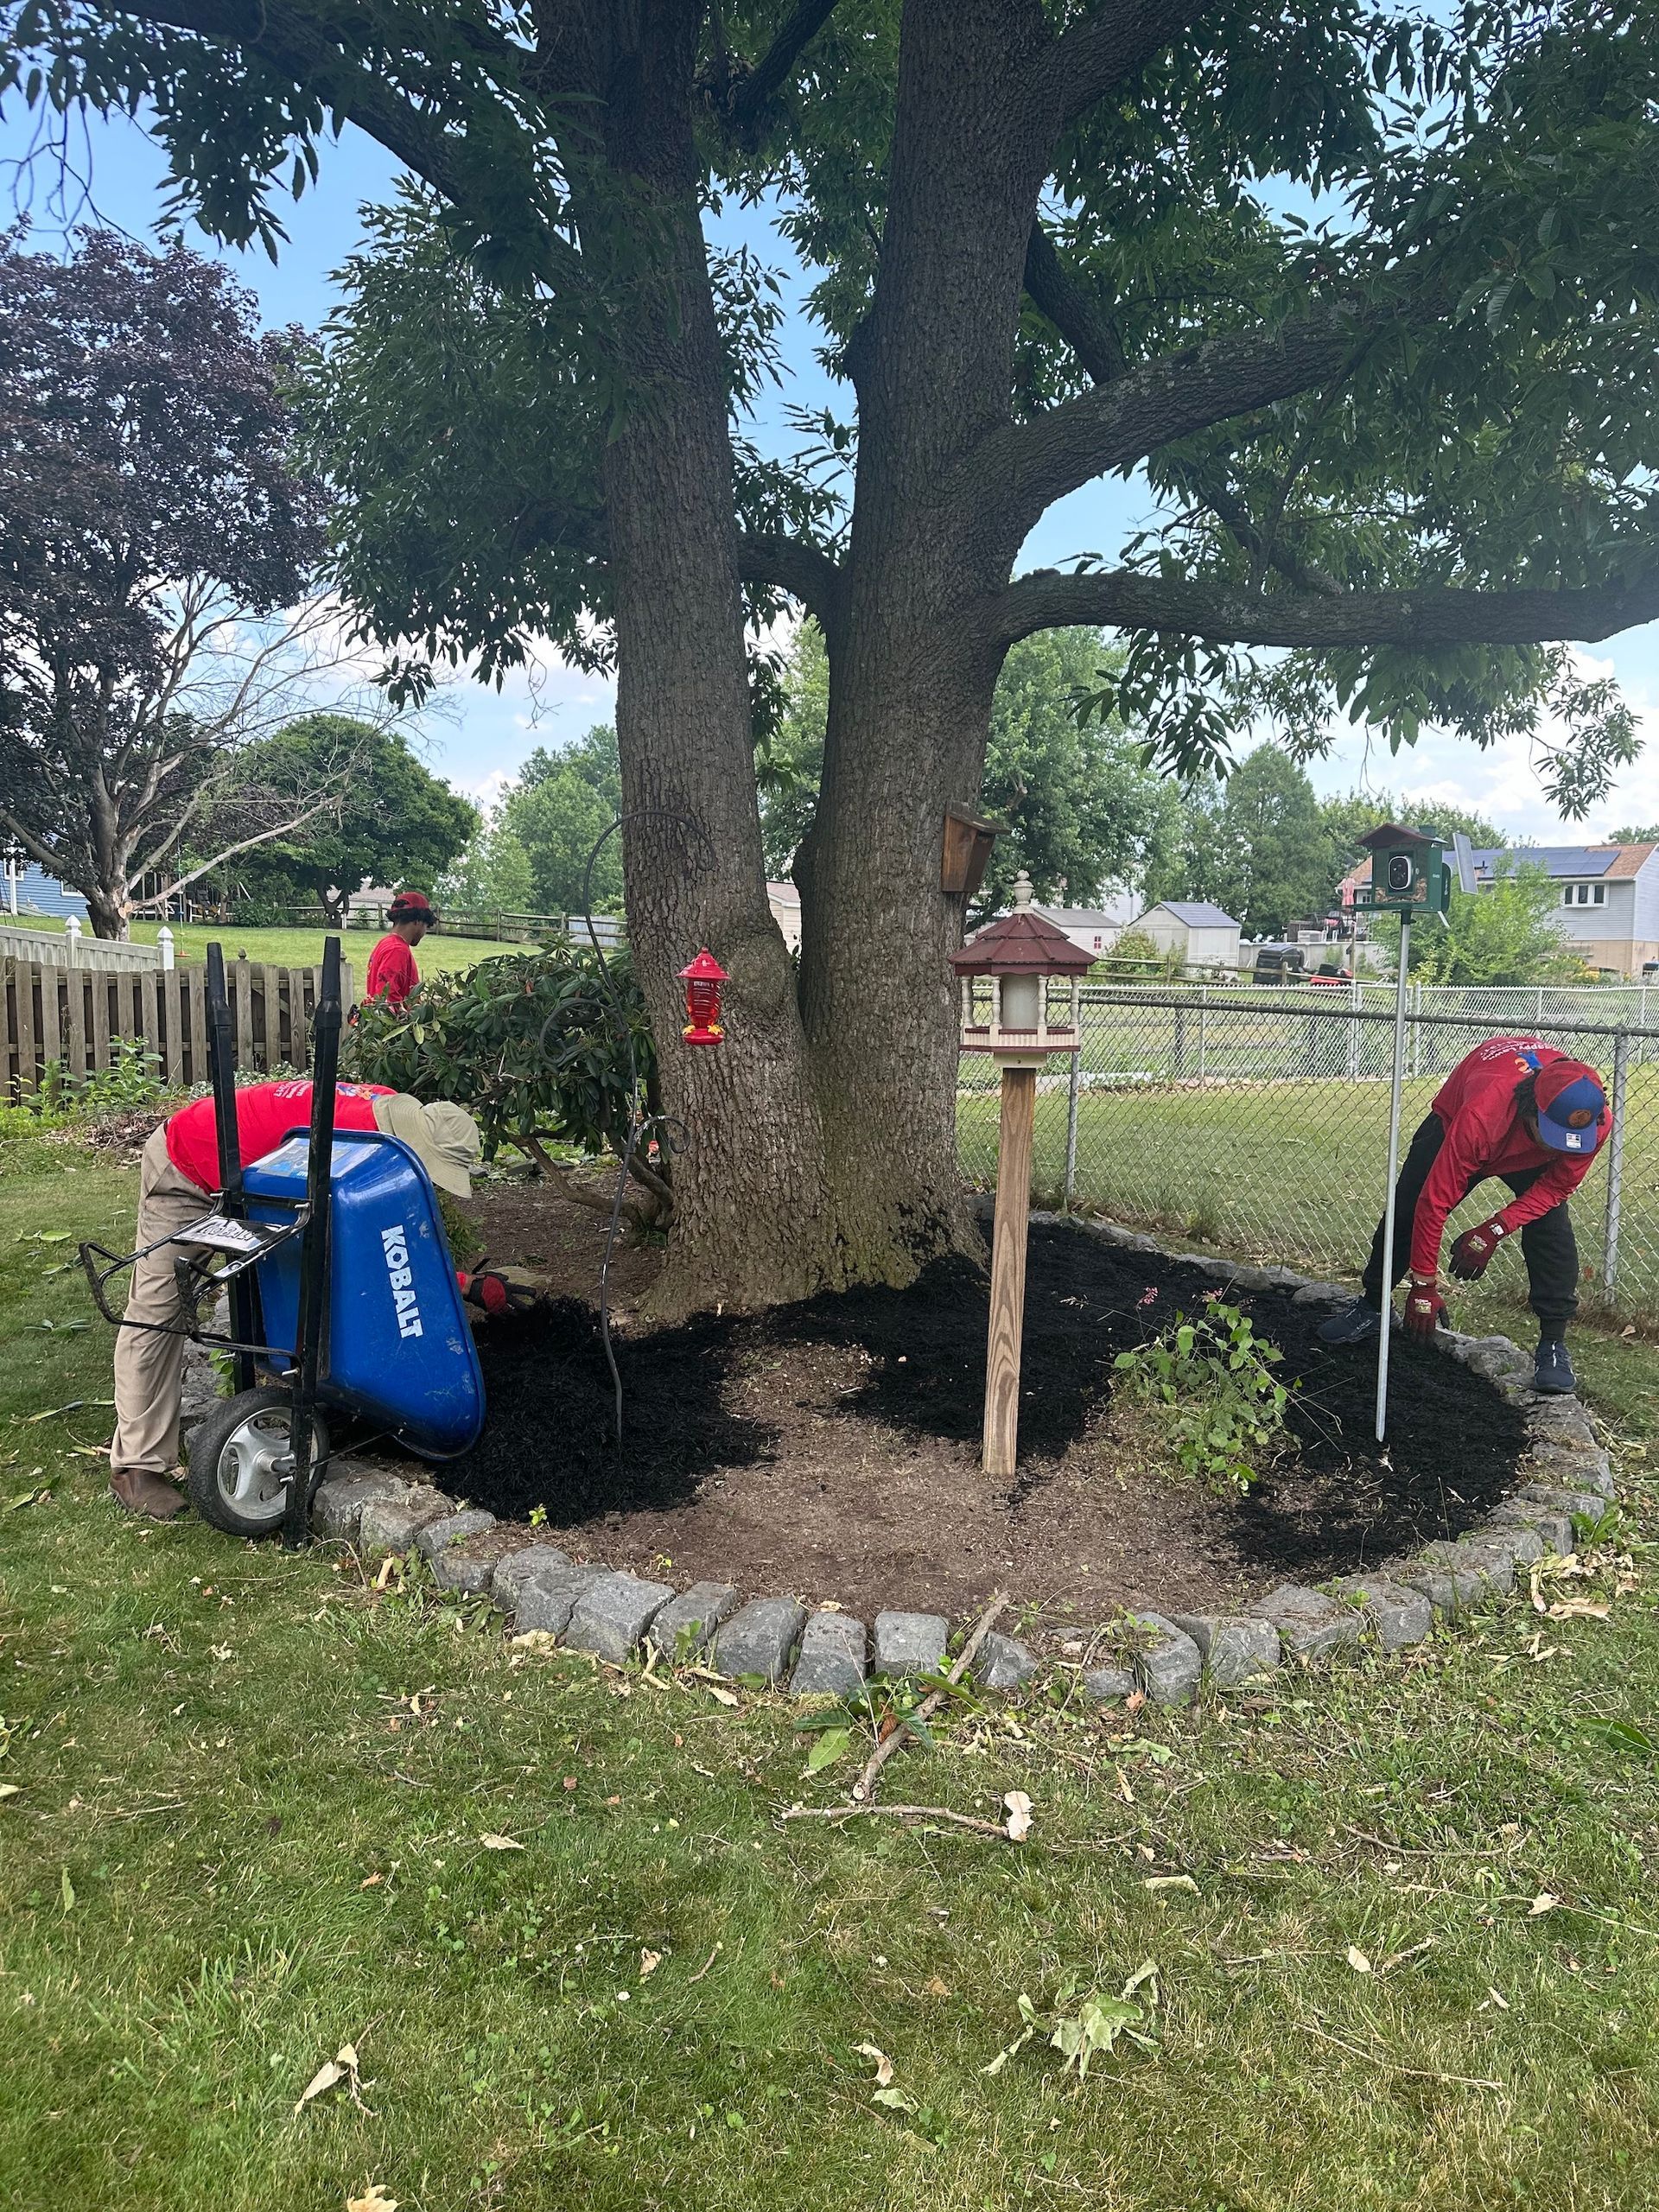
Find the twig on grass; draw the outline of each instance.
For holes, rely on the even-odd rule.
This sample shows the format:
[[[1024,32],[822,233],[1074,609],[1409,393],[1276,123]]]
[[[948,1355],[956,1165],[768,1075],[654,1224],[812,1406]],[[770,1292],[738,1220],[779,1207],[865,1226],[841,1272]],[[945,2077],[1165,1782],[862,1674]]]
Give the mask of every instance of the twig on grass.
[[[903,1716],[889,1732],[880,1737],[850,1793],[855,1805],[863,1805],[871,1798],[881,1767],[900,1745],[912,1722],[925,1722],[944,1704],[946,1693],[941,1689],[931,1692],[911,1715]],[[979,1618],[961,1652],[944,1679],[952,1685],[958,1683],[976,1655],[983,1641],[1009,1602],[1005,1592],[997,1592]]]
[[[881,1815],[901,1818],[922,1818],[942,1821],[1004,1840],[1011,1840],[1006,1824],[964,1815],[943,1808],[922,1805],[862,1803],[823,1807],[790,1807],[778,1816],[785,1821],[803,1818],[822,1818],[836,1821],[868,1815]]]
[[[723,1948],[723,1944],[716,1940],[702,1967],[687,1981],[686,1987],[694,1986],[702,1980],[710,1969],[716,1957]]]
[[[1503,2093],[1506,2085],[1486,2077],[1470,2077],[1406,2066],[1375,2050],[1366,2050],[1308,2022],[1301,2023],[1303,2031],[1371,2064],[1378,2064],[1403,2075],[1448,2085],[1476,2087]]]

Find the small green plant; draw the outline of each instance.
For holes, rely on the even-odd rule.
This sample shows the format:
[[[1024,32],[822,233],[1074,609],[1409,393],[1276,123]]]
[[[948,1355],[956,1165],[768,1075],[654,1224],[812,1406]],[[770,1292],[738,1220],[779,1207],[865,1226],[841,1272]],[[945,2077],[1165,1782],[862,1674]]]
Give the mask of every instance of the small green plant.
[[[1255,1461],[1276,1450],[1285,1434],[1291,1390],[1271,1371],[1284,1357],[1278,1347],[1255,1332],[1249,1317],[1238,1307],[1216,1300],[1196,1319],[1178,1312],[1173,1322],[1154,1339],[1117,1356],[1114,1364],[1139,1397],[1159,1411],[1166,1421],[1173,1451],[1183,1466],[1211,1484],[1245,1491],[1258,1478]]]
[[[162,1063],[159,1054],[146,1049],[141,1040],[118,1038],[111,1040],[110,1066],[89,1075],[77,1094],[75,1102],[79,1110],[90,1116],[149,1106],[163,1096],[163,1087],[158,1071]]]

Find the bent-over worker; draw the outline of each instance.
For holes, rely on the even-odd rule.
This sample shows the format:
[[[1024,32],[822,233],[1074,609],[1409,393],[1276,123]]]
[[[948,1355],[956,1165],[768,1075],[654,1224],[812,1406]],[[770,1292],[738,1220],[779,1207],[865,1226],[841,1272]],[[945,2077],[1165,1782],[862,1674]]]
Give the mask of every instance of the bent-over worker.
[[[1363,1280],[1363,1297],[1323,1325],[1318,1333],[1326,1344],[1357,1344],[1375,1338],[1389,1291],[1409,1273],[1403,1326],[1425,1338],[1446,1321],[1446,1305],[1440,1274],[1440,1245],[1447,1217],[1479,1181],[1495,1176],[1513,1193],[1509,1204],[1453,1241],[1448,1272],[1461,1281],[1478,1280],[1503,1242],[1518,1231],[1541,1334],[1535,1363],[1534,1388],[1545,1393],[1569,1393],[1577,1387],[1563,1337],[1578,1305],[1579,1259],[1567,1199],[1582,1181],[1611,1127],[1611,1115],[1599,1076],[1593,1069],[1535,1037],[1495,1038],[1476,1047],[1453,1069],[1414,1135],[1397,1181],[1395,1248],[1384,1291],[1383,1223],[1379,1222]]]
[[[174,1259],[193,1248],[168,1243],[133,1265],[126,1319],[153,1325],[118,1329],[114,1355],[115,1429],[111,1446],[111,1491],[123,1507],[159,1519],[171,1518],[186,1501],[166,1477],[178,1459],[183,1344]],[[208,1096],[192,1101],[152,1134],[142,1154],[137,1236],[139,1250],[204,1219],[220,1185],[214,1101]],[[335,1095],[335,1128],[344,1130],[377,1128],[409,1146],[440,1191],[467,1198],[482,1145],[473,1116],[452,1102],[423,1103],[384,1086],[341,1083]],[[291,1131],[309,1127],[314,1085],[305,1079],[248,1084],[235,1094],[241,1160],[248,1166],[276,1149]],[[534,1300],[536,1280],[510,1269],[458,1275],[463,1294],[488,1313],[520,1309]]]

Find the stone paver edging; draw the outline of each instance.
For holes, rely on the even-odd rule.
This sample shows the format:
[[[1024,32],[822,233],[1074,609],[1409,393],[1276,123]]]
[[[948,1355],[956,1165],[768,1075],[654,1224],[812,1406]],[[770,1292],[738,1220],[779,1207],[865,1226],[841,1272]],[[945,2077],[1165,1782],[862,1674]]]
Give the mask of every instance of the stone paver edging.
[[[1152,1704],[1185,1705],[1207,1684],[1224,1690],[1262,1682],[1287,1663],[1330,1657],[1368,1641],[1389,1652],[1423,1641],[1434,1626],[1511,1589],[1535,1560],[1573,1549],[1574,1516],[1599,1517],[1614,1497],[1611,1466],[1577,1398],[1539,1398],[1528,1385],[1532,1361],[1510,1338],[1440,1333],[1438,1348],[1486,1379],[1525,1414],[1529,1438],[1513,1491],[1466,1535],[1316,1589],[1287,1582],[1231,1614],[1133,1611],[1102,1630],[1077,1673],[1083,1695],[1103,1704],[1142,1691]],[[736,1587],[702,1581],[684,1591],[586,1562],[539,1540],[497,1557],[492,1540],[505,1525],[424,1484],[345,1461],[318,1491],[312,1519],[318,1536],[352,1544],[367,1558],[418,1551],[441,1588],[489,1598],[519,1630],[537,1630],[613,1664],[644,1649],[673,1662],[693,1659],[730,1678],[755,1680],[804,1696],[855,1694],[869,1679],[938,1672],[944,1662],[949,1625],[942,1617],[893,1609],[877,1614],[873,1630],[836,1606],[810,1612],[794,1596],[755,1597],[740,1604]],[[1201,1269],[1208,1281],[1236,1289],[1287,1288],[1298,1303],[1333,1303],[1353,1295],[1346,1286],[1313,1280],[1284,1267],[1242,1265],[1182,1251],[1111,1223],[1071,1223],[1087,1234]],[[985,1638],[973,1671],[981,1688],[1014,1693],[1043,1672],[1045,1662],[1016,1637],[995,1632]],[[1036,1212],[1039,1223],[1072,1218]]]

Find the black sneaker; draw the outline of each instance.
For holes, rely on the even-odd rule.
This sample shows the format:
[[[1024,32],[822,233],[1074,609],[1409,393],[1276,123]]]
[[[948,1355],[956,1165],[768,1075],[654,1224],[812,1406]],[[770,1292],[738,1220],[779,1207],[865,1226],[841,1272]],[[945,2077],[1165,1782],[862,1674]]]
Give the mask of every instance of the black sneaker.
[[[1564,1342],[1559,1339],[1540,1341],[1535,1357],[1533,1387],[1536,1392],[1548,1395],[1567,1395],[1576,1391],[1576,1378]]]
[[[1380,1324],[1380,1313],[1362,1297],[1335,1313],[1318,1327],[1317,1335],[1321,1342],[1332,1345],[1355,1345],[1376,1339]]]

